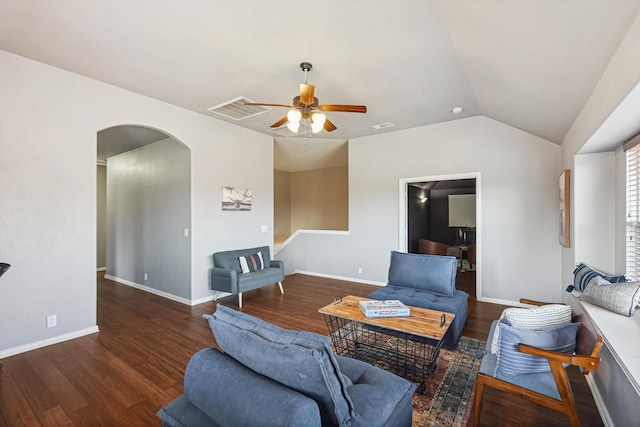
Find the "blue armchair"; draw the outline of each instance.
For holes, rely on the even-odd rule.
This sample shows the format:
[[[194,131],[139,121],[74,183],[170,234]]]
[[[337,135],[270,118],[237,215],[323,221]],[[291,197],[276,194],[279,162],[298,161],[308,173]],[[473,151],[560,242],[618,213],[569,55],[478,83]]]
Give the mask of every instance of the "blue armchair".
[[[417,386],[405,379],[361,361],[335,355],[331,349],[329,338],[315,333],[287,330],[244,313],[219,305],[214,315],[205,315],[224,354],[215,348],[206,348],[195,354],[187,366],[184,378],[184,394],[166,405],[158,413],[165,427],[219,427],[269,426],[322,427],[410,427],[412,423],[412,396]]]
[[[388,284],[384,287],[371,293],[366,297],[381,300],[400,300],[406,305],[454,313],[456,317],[452,323],[443,340],[443,346],[450,349],[455,349],[462,334],[468,315],[468,293],[455,289],[455,281],[457,270],[457,259],[454,257],[403,253],[392,251],[388,276]]]

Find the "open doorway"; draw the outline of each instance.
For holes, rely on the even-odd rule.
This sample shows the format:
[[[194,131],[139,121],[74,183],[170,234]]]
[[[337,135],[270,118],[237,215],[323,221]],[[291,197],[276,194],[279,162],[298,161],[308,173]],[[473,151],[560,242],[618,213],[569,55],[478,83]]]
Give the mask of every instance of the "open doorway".
[[[481,229],[480,206],[480,173],[439,176],[430,176],[400,179],[400,214],[399,247],[401,251],[435,255],[455,256],[458,261],[457,288],[469,293],[471,297],[481,296],[481,263],[480,259]]]
[[[97,131],[97,158],[104,166],[98,166],[98,174],[104,174],[104,179],[98,179],[98,220],[97,252],[102,258],[97,259],[98,269],[105,270],[105,277],[118,282],[182,302],[191,301],[191,165],[190,149],[180,141],[163,131],[137,125],[121,125]]]

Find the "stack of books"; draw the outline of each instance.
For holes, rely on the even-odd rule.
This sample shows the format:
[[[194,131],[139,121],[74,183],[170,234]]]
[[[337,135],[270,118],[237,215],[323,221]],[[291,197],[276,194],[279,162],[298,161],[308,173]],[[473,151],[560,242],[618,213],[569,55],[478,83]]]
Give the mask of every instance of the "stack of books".
[[[406,317],[410,316],[410,309],[399,300],[371,300],[369,301],[359,301],[359,305],[360,309],[366,317]]]

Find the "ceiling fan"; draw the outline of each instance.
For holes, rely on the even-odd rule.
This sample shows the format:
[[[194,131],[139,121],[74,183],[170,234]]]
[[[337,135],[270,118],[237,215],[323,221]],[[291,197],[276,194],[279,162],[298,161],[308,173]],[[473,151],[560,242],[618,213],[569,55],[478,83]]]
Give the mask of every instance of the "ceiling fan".
[[[309,120],[314,134],[324,129],[329,132],[336,130],[336,126],[329,120],[323,112],[349,112],[366,113],[367,107],[363,105],[319,104],[315,95],[315,86],[307,84],[307,73],[312,69],[312,64],[307,62],[301,62],[300,67],[305,74],[305,83],[300,84],[300,95],[293,98],[292,104],[262,103],[244,103],[248,105],[269,106],[290,108],[291,109],[287,115],[271,125],[271,128],[277,128],[286,123],[288,128],[294,133],[298,132],[301,120]]]

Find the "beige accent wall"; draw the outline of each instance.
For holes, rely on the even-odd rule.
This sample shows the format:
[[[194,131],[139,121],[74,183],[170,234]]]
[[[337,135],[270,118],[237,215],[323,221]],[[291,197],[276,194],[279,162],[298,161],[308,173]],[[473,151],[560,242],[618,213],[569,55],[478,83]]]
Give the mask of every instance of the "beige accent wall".
[[[329,168],[291,173],[291,230],[306,229],[335,230],[348,230],[348,167],[343,167]]]
[[[274,171],[274,235],[276,243],[281,243],[298,229],[335,230],[348,231],[348,166],[289,173],[282,171]]]
[[[291,173],[278,170],[274,170],[274,240],[277,245],[285,240],[292,234],[291,229]]]

